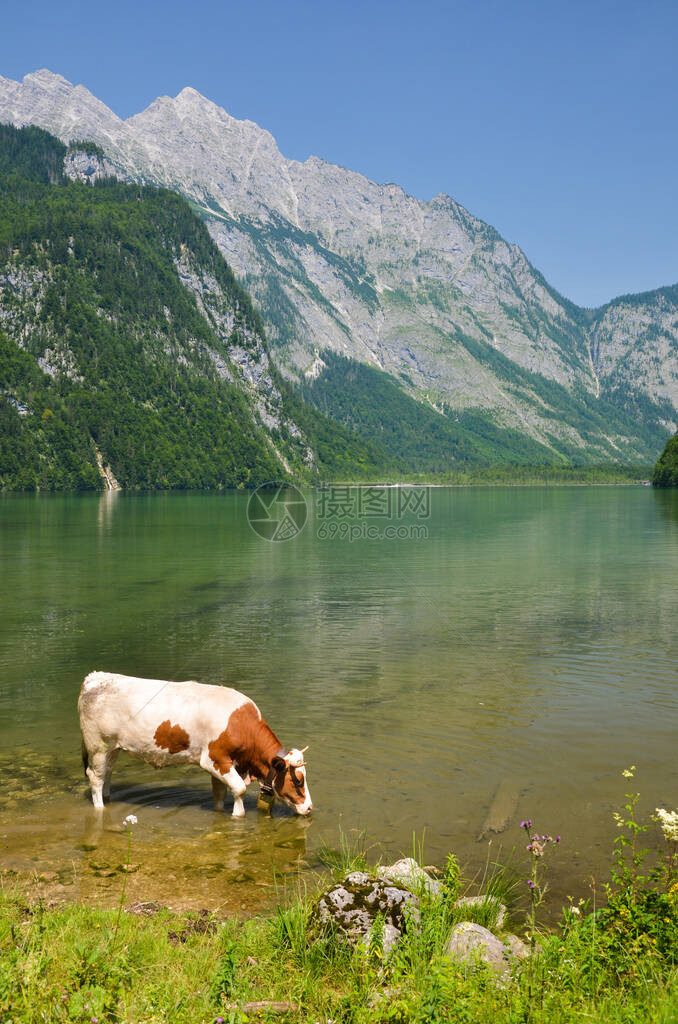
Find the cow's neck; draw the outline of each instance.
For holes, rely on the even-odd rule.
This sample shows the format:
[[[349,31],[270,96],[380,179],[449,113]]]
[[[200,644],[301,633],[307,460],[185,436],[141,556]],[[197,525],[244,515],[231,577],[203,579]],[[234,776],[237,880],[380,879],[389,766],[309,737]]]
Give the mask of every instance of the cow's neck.
[[[287,752],[266,722],[262,718],[251,753],[250,775],[255,778],[265,783],[270,783],[273,773],[272,762],[276,756],[283,756]]]

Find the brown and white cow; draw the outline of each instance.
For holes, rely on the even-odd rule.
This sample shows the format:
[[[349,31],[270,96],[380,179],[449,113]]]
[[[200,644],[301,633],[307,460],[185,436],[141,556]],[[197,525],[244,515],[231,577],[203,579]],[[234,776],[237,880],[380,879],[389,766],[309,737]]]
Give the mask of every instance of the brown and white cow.
[[[109,795],[112,770],[120,749],[158,768],[174,764],[196,763],[211,775],[215,809],[222,809],[227,788],[234,796],[233,817],[245,816],[243,797],[250,780],[260,781],[262,795],[274,793],[300,815],[306,815],[313,809],[307,784],[303,751],[284,749],[252,700],[235,689],[192,682],[170,682],[144,679],[104,672],[92,672],[83,680],[78,703],[83,744],[83,759],[95,808],[102,808]]]

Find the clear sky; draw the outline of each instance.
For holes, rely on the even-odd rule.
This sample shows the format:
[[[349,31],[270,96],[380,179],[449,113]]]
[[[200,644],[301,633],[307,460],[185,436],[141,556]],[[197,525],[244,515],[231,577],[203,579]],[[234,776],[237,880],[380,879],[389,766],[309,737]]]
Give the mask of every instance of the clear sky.
[[[313,154],[358,171],[379,182],[393,181],[422,199],[445,191],[522,248],[555,288],[582,305],[597,305],[619,294],[678,282],[678,88],[678,3],[674,0],[538,0],[444,2],[437,0],[342,0],[220,0],[111,2],[35,0],[24,4],[0,0],[0,74],[16,79],[42,66],[83,84],[121,116],[131,116],[162,94],[173,95],[189,84],[239,118],[249,118],[271,131],[284,155],[302,160]]]

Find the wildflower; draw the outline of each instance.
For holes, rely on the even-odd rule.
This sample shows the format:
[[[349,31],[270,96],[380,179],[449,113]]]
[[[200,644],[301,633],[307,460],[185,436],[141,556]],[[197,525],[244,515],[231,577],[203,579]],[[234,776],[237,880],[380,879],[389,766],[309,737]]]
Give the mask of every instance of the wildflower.
[[[530,818],[529,820],[525,820],[521,821],[521,828],[528,829],[532,826],[532,821]]]
[[[678,882],[675,882],[669,890],[668,894],[671,899],[678,899]]]
[[[630,779],[634,777],[635,770],[637,766],[633,765],[628,769],[624,769],[621,774],[625,778]]]
[[[562,836],[558,835],[555,840],[556,843],[560,843],[561,841],[561,837]]]
[[[537,887],[532,879],[528,879],[526,883],[533,891]]]
[[[574,915],[579,916],[581,915],[581,911],[579,907],[577,906],[571,906],[570,909],[571,913],[576,914]]]
[[[221,1017],[217,1017],[216,1020],[216,1024],[223,1024],[224,1020],[225,1019]]]
[[[139,822],[137,816],[133,814],[128,814],[123,821],[123,825],[130,827],[135,825]]]
[[[658,822],[667,841],[674,842],[678,842],[678,812],[670,812],[661,808],[656,808],[656,815],[655,820]]]
[[[613,812],[613,818],[618,828],[622,828],[625,823],[623,817],[617,812]]]

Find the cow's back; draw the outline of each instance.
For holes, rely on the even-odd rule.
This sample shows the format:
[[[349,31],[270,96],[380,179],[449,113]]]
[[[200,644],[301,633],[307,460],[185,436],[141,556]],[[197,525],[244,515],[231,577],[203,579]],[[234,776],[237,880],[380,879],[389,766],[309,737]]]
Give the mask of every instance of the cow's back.
[[[137,678],[114,673],[91,672],[83,682],[78,703],[81,728],[86,746],[90,749],[115,746],[157,763],[166,762],[168,755],[181,755],[181,760],[197,760],[207,739],[224,729],[233,711],[245,704],[254,704],[249,698],[233,688],[203,684],[193,681],[178,682]]]

